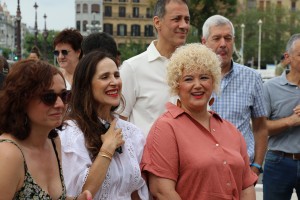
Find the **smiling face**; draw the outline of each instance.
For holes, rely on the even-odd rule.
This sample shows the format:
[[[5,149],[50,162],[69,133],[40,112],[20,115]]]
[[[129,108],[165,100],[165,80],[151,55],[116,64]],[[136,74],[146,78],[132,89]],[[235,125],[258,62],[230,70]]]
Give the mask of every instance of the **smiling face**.
[[[169,46],[169,45],[175,48],[182,45],[186,42],[187,35],[190,27],[190,19],[188,7],[185,3],[181,2],[174,1],[170,1],[165,7],[165,14],[161,19],[157,16],[154,17],[154,24],[158,32],[158,36],[159,40],[163,42],[165,45]]]
[[[211,75],[207,73],[198,71],[189,72],[184,69],[183,72],[182,77],[179,79],[178,94],[180,98],[182,104],[182,108],[187,111],[194,112],[207,110],[207,104],[211,96],[213,89],[213,79]]]
[[[98,62],[96,69],[96,71],[92,79],[92,88],[93,96],[96,102],[98,102],[101,107],[101,108],[106,107],[110,110],[111,107],[114,107],[119,105],[121,98],[121,94],[122,84],[119,71],[114,61],[107,57]]]
[[[40,98],[41,97],[37,96],[30,100],[28,105],[26,111],[28,117],[32,128],[39,127],[43,127],[51,130],[61,125],[66,109],[66,106],[62,101],[60,97],[57,98],[55,103],[53,106],[49,106],[43,103]],[[66,90],[65,83],[62,77],[58,74],[57,74],[53,76],[53,82],[52,86],[46,91],[52,91],[58,94],[65,90]]]

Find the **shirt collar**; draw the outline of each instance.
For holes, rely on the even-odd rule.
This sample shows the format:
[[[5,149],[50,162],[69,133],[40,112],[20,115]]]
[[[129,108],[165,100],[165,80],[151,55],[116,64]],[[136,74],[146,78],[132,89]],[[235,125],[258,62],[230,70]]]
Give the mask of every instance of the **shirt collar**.
[[[155,45],[155,44],[157,41],[158,40],[153,40],[155,41],[152,41],[150,45],[149,45],[147,49],[148,59],[149,62],[153,61],[159,58],[161,58],[168,59],[165,57],[160,55],[160,54]]]
[[[177,106],[172,103],[168,102],[166,105],[166,107],[168,111],[174,119],[181,115],[185,113],[187,114],[183,109]],[[222,118],[215,112],[211,110],[209,111],[212,115],[212,116],[222,122],[223,122]]]
[[[283,74],[282,72],[282,75],[277,78],[279,79],[278,82],[280,85],[296,85],[291,83],[287,80],[287,77],[286,77],[289,72],[289,70],[285,70]]]

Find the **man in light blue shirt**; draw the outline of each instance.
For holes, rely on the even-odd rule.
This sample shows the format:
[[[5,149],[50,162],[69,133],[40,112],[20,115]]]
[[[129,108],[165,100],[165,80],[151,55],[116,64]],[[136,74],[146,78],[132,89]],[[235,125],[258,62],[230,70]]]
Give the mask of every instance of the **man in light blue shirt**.
[[[229,121],[235,125],[243,135],[247,144],[247,148],[252,170],[259,175],[263,171],[262,166],[267,146],[266,109],[265,109],[263,93],[263,84],[261,76],[254,70],[243,65],[241,65],[232,61],[234,42],[234,28],[230,20],[220,15],[215,15],[208,18],[204,24],[202,30],[202,43],[213,50],[217,54],[219,55],[222,61],[222,71],[221,89],[219,94],[214,96],[214,102],[211,109],[217,112],[223,118]]]

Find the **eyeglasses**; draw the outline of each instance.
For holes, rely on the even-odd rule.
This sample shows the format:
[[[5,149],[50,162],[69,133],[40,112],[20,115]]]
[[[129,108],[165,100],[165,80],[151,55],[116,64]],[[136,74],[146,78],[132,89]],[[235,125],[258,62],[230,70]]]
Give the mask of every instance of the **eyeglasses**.
[[[54,49],[53,54],[58,57],[60,53],[60,51],[63,56],[67,56],[70,51],[66,50],[60,50],[62,51],[55,50]]]
[[[41,95],[41,100],[45,105],[52,106],[56,103],[57,97],[59,96],[64,104],[65,104],[69,103],[71,95],[71,92],[69,90],[65,90],[67,91],[64,91],[58,94],[54,92],[47,92]]]

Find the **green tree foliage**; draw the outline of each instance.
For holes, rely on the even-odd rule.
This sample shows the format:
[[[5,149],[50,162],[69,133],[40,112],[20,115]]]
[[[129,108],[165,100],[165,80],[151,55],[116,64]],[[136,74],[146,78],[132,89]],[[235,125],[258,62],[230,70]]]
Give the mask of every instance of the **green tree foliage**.
[[[235,39],[236,47],[240,50],[241,40],[241,24],[243,23],[245,25],[244,34],[245,32],[244,43],[244,60],[247,65],[248,60],[249,61],[253,60],[255,66],[257,66],[258,50],[258,45],[259,31],[258,20],[261,19],[263,23],[261,28],[262,32],[261,39],[261,65],[263,69],[266,64],[274,64],[279,61],[282,53],[284,53],[286,44],[288,40],[291,35],[299,32],[300,26],[300,13],[291,11],[283,8],[279,8],[272,6],[264,11],[261,10],[253,9],[246,10],[236,17],[232,18],[232,21],[235,27]]]
[[[119,50],[121,53],[121,57],[122,61],[125,60],[126,60],[141,53],[145,51],[149,44],[146,44],[141,41],[137,42],[131,41],[130,42],[122,45],[119,45]]]
[[[45,55],[46,56],[46,60],[53,64],[54,63],[53,48],[53,41],[55,36],[58,32],[53,30],[49,30],[51,31],[48,31],[48,36],[45,43],[45,41],[42,32],[39,33],[37,39],[37,46],[40,50],[42,59],[45,59]],[[24,46],[25,52],[22,52],[23,56],[22,54],[23,58],[24,58],[28,57],[29,53],[30,53],[31,49],[34,45],[34,34],[28,33],[27,33],[25,37]]]
[[[190,22],[197,30],[198,28],[198,35],[200,36],[202,33],[202,27],[206,19],[211,16],[217,14],[223,15],[227,17],[231,17],[235,16],[237,3],[237,0],[190,0],[189,3],[189,8],[191,20]]]

